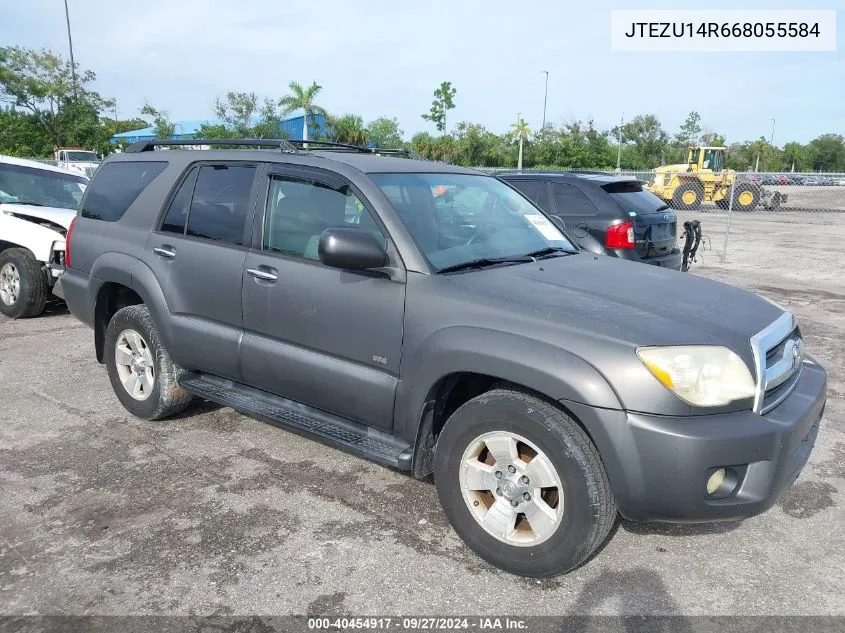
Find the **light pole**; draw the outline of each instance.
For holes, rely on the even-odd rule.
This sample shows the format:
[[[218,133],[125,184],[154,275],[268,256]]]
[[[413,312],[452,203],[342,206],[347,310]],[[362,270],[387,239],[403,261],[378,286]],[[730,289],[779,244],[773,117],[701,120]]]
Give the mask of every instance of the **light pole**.
[[[540,71],[545,74],[546,78],[545,79],[545,87],[544,100],[543,113],[542,126],[541,130],[544,130],[546,121],[546,109],[547,103],[548,85],[549,71]]]
[[[618,129],[618,145],[617,162],[616,171],[619,172],[621,171],[621,145],[622,141],[621,138],[622,130],[622,126],[624,123],[624,113],[623,113],[620,120],[620,125]]]
[[[773,141],[775,129],[775,118],[772,118],[772,129],[770,143],[774,148]]]
[[[67,32],[68,36],[70,57],[74,98],[77,99],[77,81],[76,77],[72,43],[71,31],[69,15],[68,4],[67,0],[64,0],[65,11],[66,15]]]

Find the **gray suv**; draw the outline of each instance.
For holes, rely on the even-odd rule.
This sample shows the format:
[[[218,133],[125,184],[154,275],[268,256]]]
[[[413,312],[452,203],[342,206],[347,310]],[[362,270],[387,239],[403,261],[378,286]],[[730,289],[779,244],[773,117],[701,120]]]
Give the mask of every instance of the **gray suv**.
[[[157,152],[155,143],[142,142],[108,158],[93,177],[67,238],[66,268],[57,288],[75,315],[94,329],[94,350],[123,406],[141,419],[159,419],[180,412],[197,396],[422,478],[433,474],[441,504],[459,536],[485,560],[515,574],[539,577],[561,574],[583,563],[605,540],[618,514],[635,521],[689,522],[739,519],[766,511],[799,475],[813,447],[826,399],[826,371],[806,353],[794,315],[752,293],[702,278],[580,251],[544,212],[503,181],[475,171],[365,148],[257,139],[232,143],[266,148]]]

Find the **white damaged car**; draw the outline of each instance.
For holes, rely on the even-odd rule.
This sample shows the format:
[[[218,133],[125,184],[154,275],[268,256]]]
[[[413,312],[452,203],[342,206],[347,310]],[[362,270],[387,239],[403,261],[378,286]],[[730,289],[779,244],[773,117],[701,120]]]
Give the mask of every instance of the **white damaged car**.
[[[38,317],[44,310],[47,299],[56,280],[64,269],[65,239],[88,181],[87,177],[70,171],[34,161],[0,155],[0,313],[11,318]]]

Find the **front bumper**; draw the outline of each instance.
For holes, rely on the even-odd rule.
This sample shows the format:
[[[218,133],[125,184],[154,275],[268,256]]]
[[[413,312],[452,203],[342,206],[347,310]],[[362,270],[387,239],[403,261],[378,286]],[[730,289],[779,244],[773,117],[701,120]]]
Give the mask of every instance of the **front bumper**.
[[[573,410],[574,416],[582,415],[604,461],[620,512],[626,518],[637,521],[693,522],[736,520],[766,512],[801,473],[814,445],[826,400],[826,371],[819,365],[808,359],[794,391],[778,406],[762,416],[751,411],[678,418],[617,411],[599,410]],[[728,496],[714,498],[706,493],[706,482],[709,475],[717,468],[727,468],[737,476],[735,486]]]

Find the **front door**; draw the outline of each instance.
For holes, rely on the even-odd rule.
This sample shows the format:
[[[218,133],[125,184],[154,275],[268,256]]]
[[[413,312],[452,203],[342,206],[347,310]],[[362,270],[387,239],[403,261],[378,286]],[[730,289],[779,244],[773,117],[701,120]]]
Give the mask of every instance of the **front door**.
[[[243,268],[246,253],[245,238],[250,234],[247,219],[251,216],[256,165],[243,163],[197,164],[185,176],[170,203],[158,230],[150,234],[141,258],[153,271],[167,299],[173,334],[169,351],[174,360],[186,368],[199,370],[239,381],[239,345],[243,330],[241,307]]]
[[[366,229],[385,245],[387,236],[364,200],[349,183],[317,170],[274,168],[267,178],[265,209],[256,215],[255,237],[244,266],[243,293],[244,338],[241,347],[241,366],[245,382],[273,393],[381,429],[390,430],[402,348],[405,284],[380,275],[330,268],[321,263],[316,250],[320,235],[326,228],[351,225]]]

